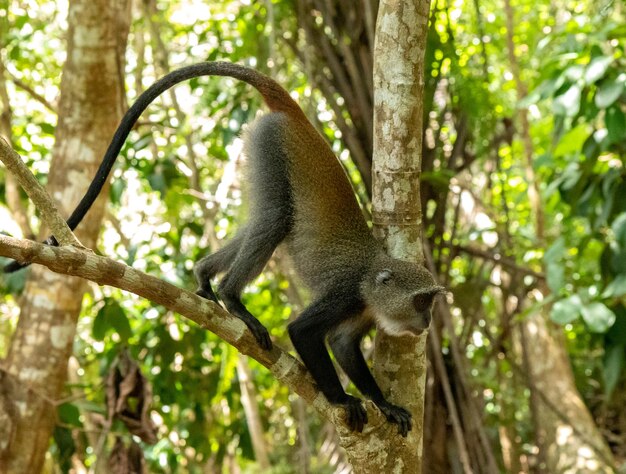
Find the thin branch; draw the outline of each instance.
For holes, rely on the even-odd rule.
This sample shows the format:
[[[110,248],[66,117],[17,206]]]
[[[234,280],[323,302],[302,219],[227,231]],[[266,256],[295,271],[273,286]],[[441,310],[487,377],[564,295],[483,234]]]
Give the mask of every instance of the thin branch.
[[[546,277],[544,273],[538,272],[518,264],[512,258],[504,256],[498,253],[493,253],[489,251],[478,248],[474,246],[459,245],[453,247],[458,251],[487,260],[492,261],[514,271],[531,276],[540,280],[545,280]]]
[[[8,172],[5,178],[5,194],[7,205],[14,219],[20,228],[24,237],[31,238],[35,235],[30,225],[28,212],[20,197],[19,188],[16,178]],[[0,132],[12,148],[13,146],[12,121],[12,111],[10,98],[7,89],[5,77],[7,73],[4,63],[0,59],[0,97],[2,104],[2,113],[0,116]]]
[[[40,212],[45,224],[50,228],[52,233],[61,245],[71,245],[82,247],[82,245],[74,235],[67,225],[65,221],[60,215],[53,201],[24,163],[21,158],[9,145],[4,139],[0,139],[0,160],[3,161],[8,170],[16,177],[18,181]]]
[[[10,79],[15,85],[17,87],[23,90],[31,96],[35,100],[40,103],[50,111],[55,114],[57,113],[56,106],[48,101],[45,97],[38,93],[31,87],[20,79],[14,76],[7,71],[10,77]]]

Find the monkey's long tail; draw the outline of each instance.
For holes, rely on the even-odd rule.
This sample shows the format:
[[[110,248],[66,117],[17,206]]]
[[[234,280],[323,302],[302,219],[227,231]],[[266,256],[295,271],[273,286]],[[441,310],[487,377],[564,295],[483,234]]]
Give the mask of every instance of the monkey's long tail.
[[[226,76],[241,80],[253,86],[260,92],[269,108],[273,111],[283,112],[295,118],[306,120],[304,113],[284,88],[271,78],[253,69],[227,62],[206,62],[180,68],[169,73],[157,81],[139,96],[135,103],[130,107],[122,119],[119,125],[91,184],[80,202],[67,221],[69,228],[73,231],[84,217],[95,201],[108,179],[111,170],[127,137],[138,119],[144,111],[157,97],[170,88],[183,81],[202,76]],[[15,261],[8,264],[4,267],[4,273],[11,273],[29,265],[29,263],[20,263]],[[56,240],[51,236],[45,241],[49,244],[57,245]]]

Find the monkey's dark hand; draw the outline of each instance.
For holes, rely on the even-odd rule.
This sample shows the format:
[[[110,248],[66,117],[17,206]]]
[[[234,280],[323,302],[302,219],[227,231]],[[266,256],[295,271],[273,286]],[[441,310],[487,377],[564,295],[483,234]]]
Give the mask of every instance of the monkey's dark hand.
[[[383,400],[382,402],[375,402],[378,407],[386,417],[389,422],[398,424],[398,433],[405,437],[412,428],[412,416],[407,410]]]
[[[362,405],[362,401],[358,398],[347,395],[348,398],[346,402],[342,403],[346,410],[347,423],[351,430],[359,432],[363,432],[364,425],[368,422],[367,413]]]
[[[268,330],[261,324],[257,320],[250,322],[244,320],[244,322],[250,330],[254,336],[256,340],[262,349],[267,350],[272,350],[272,342]]]

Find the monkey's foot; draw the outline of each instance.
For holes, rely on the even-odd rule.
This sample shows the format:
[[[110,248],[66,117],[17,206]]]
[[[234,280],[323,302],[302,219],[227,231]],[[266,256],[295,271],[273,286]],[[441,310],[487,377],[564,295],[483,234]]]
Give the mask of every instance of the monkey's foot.
[[[203,287],[198,288],[198,289],[195,294],[204,298],[207,299],[214,301],[215,303],[219,303],[217,297],[211,287],[210,286],[207,288],[201,288]]]
[[[359,432],[363,432],[364,425],[368,422],[367,413],[362,405],[362,401],[360,399],[347,395],[347,401],[342,404],[346,410],[347,423],[351,430]]]
[[[398,424],[398,433],[405,437],[412,428],[412,415],[405,409],[385,401],[375,403],[386,417],[389,422]]]
[[[250,321],[244,320],[244,322],[253,334],[259,345],[263,349],[268,350],[272,350],[272,342],[268,330],[260,323],[255,319],[254,321]]]

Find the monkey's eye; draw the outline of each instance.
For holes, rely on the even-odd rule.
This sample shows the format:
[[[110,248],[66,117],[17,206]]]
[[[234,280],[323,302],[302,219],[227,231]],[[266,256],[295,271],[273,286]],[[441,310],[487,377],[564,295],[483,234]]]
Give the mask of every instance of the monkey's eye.
[[[415,309],[419,312],[429,309],[432,304],[434,295],[431,293],[422,293],[414,296],[414,300],[413,301]]]
[[[377,274],[376,279],[376,283],[381,284],[385,284],[385,285],[389,284],[392,278],[392,274],[391,270],[387,269],[384,269]]]

